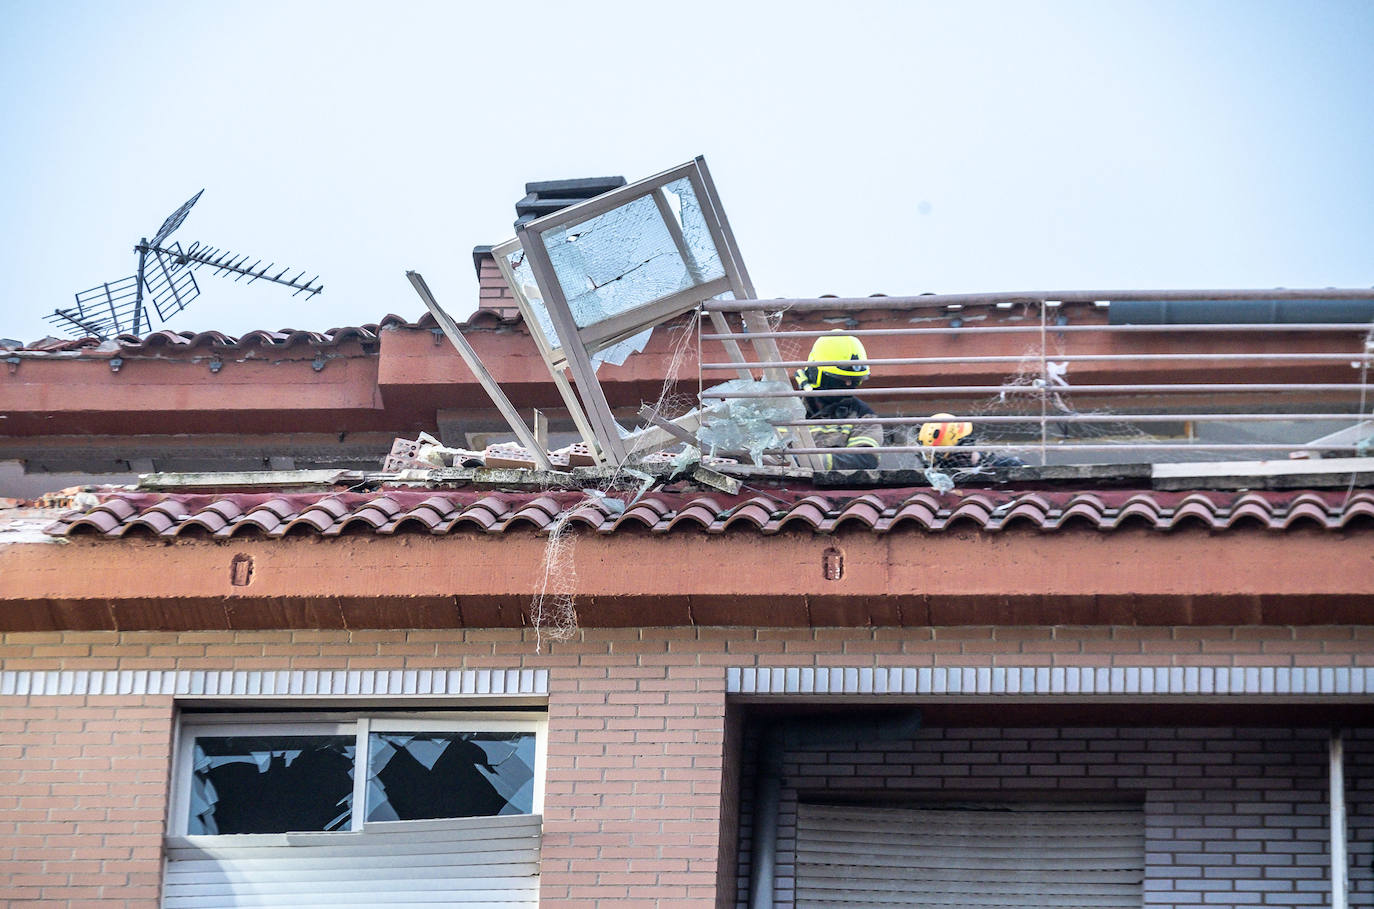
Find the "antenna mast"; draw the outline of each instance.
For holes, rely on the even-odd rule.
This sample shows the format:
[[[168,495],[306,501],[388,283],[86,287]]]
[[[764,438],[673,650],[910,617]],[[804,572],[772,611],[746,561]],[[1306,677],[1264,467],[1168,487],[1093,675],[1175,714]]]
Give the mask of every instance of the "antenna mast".
[[[289,266],[277,270],[276,262],[263,265],[261,258],[248,264],[251,257],[194,242],[184,249],[177,242],[167,243],[168,237],[178,229],[203,193],[203,188],[166,218],[152,239],[142,238],[134,248],[138,255],[137,274],[75,293],[75,307],[55,310],[47,319],[79,334],[103,339],[129,331],[137,335],[152,325],[145,298],[151,301],[158,317],[163,323],[182,310],[201,293],[193,271],[207,266],[217,275],[233,275],[235,281],[248,276],[250,284],[260,279],[295,289],[293,297],[306,292],[308,299],[323,291],[317,275],[303,282],[305,270],[288,279]]]

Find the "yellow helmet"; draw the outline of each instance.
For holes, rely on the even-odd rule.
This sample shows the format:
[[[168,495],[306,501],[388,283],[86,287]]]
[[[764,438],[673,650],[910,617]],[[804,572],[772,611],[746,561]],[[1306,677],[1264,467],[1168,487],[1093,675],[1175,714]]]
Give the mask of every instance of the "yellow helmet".
[[[973,430],[972,422],[955,422],[952,414],[940,413],[932,416],[932,421],[947,421],[945,422],[928,422],[922,425],[917,436],[922,446],[953,446],[972,434]]]
[[[809,362],[868,360],[865,348],[859,339],[853,336],[841,334],[830,334],[817,338],[808,357]],[[851,365],[830,365],[808,366],[794,374],[799,385],[813,389],[820,385],[821,377],[827,375],[849,380],[857,380],[854,384],[866,380],[871,372],[866,362]]]

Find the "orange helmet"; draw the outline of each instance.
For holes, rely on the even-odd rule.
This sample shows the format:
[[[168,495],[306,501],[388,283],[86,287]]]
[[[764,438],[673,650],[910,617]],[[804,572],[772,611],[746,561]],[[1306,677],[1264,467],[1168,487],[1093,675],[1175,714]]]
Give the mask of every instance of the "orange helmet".
[[[973,433],[973,423],[955,421],[952,414],[940,413],[932,416],[932,421],[945,421],[943,422],[928,422],[922,425],[917,436],[922,446],[954,446]]]

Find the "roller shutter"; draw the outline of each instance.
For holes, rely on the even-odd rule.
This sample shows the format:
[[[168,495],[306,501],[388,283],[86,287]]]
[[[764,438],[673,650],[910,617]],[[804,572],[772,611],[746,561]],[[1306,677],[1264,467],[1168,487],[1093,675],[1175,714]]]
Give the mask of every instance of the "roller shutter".
[[[389,909],[434,909],[457,906],[497,909],[538,906],[540,818],[537,814],[494,817],[374,823],[357,832],[287,834],[171,838],[168,842],[163,899],[164,909],[216,909],[234,907],[385,907]]]
[[[796,871],[796,906],[800,909],[827,907],[957,907],[1048,909],[1052,907],[1141,907],[1144,866],[1144,811],[1130,806],[1018,806],[1006,805],[932,809],[905,809],[801,804],[798,808]]]

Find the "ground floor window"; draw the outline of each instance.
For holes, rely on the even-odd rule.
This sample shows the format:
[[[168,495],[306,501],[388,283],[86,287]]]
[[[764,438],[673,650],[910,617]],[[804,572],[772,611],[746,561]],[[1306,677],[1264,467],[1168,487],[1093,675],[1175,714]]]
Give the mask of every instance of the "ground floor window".
[[[538,814],[542,809],[543,717],[526,714],[495,713],[427,714],[319,715],[188,715],[180,726],[170,831],[174,835],[217,835],[360,830],[367,823],[377,822]]]

